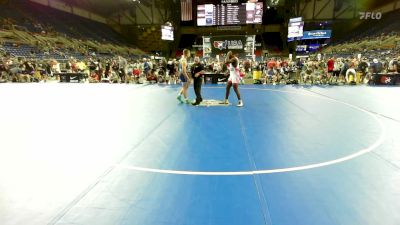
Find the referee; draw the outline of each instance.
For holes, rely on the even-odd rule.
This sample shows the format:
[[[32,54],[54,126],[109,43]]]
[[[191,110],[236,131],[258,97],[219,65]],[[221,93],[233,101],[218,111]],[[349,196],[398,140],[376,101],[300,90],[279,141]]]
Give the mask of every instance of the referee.
[[[196,96],[196,101],[191,104],[193,105],[199,105],[203,100],[201,94],[202,77],[205,71],[204,72],[204,67],[202,63],[200,61],[199,57],[196,56],[194,59],[194,63],[191,68],[191,72],[194,82],[194,89]]]

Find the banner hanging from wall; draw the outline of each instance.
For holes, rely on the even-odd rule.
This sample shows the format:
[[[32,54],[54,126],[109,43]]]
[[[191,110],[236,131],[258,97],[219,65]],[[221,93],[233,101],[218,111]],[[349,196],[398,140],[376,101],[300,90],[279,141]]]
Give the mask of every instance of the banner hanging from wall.
[[[203,36],[203,57],[207,58],[211,57],[215,57],[225,55],[228,51],[232,51],[234,54],[238,54],[240,57],[253,58],[255,57],[255,35],[228,35],[226,36]]]
[[[303,36],[301,39],[303,40],[312,39],[327,39],[331,38],[331,35],[332,31],[330,30],[313,30],[311,31],[304,31]]]
[[[303,32],[303,36],[299,37],[288,37],[288,42],[294,41],[297,40],[303,40],[320,39],[327,39],[331,38],[332,32],[332,30],[313,30],[311,31],[305,31]]]
[[[222,53],[226,53],[229,51],[231,51],[235,53],[243,53],[245,52],[246,44],[246,36],[242,35],[244,36],[213,36],[210,38],[211,46],[212,51],[213,55],[218,55]]]

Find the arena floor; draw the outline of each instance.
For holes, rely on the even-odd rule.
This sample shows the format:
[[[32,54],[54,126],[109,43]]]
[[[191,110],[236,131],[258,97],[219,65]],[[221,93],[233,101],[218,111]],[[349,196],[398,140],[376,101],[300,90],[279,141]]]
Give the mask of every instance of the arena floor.
[[[238,108],[233,90],[230,99],[232,106],[207,107],[178,104],[176,97],[178,86],[87,84],[2,84],[0,88],[1,109],[0,114],[0,224],[5,225],[55,225],[113,225],[117,224],[142,225],[394,225],[400,224],[400,87],[279,86],[241,86],[245,107]],[[224,86],[203,86],[203,99],[224,99]]]

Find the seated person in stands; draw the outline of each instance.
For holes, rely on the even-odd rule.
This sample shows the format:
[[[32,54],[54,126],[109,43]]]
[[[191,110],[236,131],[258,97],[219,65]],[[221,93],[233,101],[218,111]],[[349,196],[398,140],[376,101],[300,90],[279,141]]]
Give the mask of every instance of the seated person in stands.
[[[213,72],[216,73],[220,73],[222,72],[222,68],[219,62],[217,61],[216,61],[212,64]]]
[[[289,65],[286,61],[282,61],[281,63],[280,61],[280,67],[278,75],[278,82],[285,82],[285,83],[289,80],[290,76],[289,77],[290,70]]]
[[[4,83],[8,81],[9,80],[8,73],[8,66],[6,61],[4,60],[0,62],[0,83]]]
[[[8,75],[5,71],[1,71],[0,74],[0,83],[4,83],[8,82]]]
[[[326,66],[327,66],[328,80],[332,80],[331,79],[333,75],[334,69],[335,60],[334,57],[332,57],[327,61]]]
[[[325,84],[328,78],[327,73],[324,67],[324,66],[319,65],[315,65],[314,68],[313,77],[314,81],[318,84]]]
[[[77,60],[73,59],[72,59],[68,62],[70,62],[70,68],[71,66],[70,71],[70,72],[75,73],[79,72],[78,71],[78,67]]]
[[[104,74],[105,78],[106,78],[108,79],[111,73],[112,67],[112,62],[109,60],[107,60],[105,65],[105,69]]]
[[[397,60],[398,59],[394,57],[392,60],[390,60],[388,67],[388,72],[391,73],[397,73],[399,70],[399,64]]]
[[[89,83],[97,83],[101,81],[101,75],[99,70],[96,70],[92,71],[89,77]]]
[[[175,65],[175,61],[174,60],[170,60],[170,62],[169,60],[166,67],[167,69],[167,75],[171,77],[174,76],[177,70]]]
[[[155,72],[155,69],[151,69],[146,78],[146,80],[150,82],[151,83],[156,83],[158,82],[158,78]]]
[[[128,69],[127,72],[127,74],[125,76],[125,83],[129,84],[130,83],[134,83],[133,71],[132,69]]]
[[[24,67],[23,64],[17,64],[17,62],[14,62],[14,63],[10,65],[10,69],[9,69],[11,77],[12,82],[19,82],[19,78],[20,78],[19,76],[22,72]]]
[[[34,75],[33,74],[35,69],[33,64],[31,62],[27,61],[25,62],[24,63],[24,74]]]
[[[72,65],[71,60],[68,60],[65,64],[65,69],[67,73],[71,73],[72,71]]]
[[[368,72],[368,68],[369,66],[367,62],[367,59],[365,58],[364,57],[358,65],[357,70],[357,71],[361,73],[360,78],[360,82],[364,82],[364,81],[366,77]]]
[[[143,66],[142,64],[143,70],[143,72],[146,77],[147,77],[151,69],[151,65],[145,57],[143,60]]]
[[[113,60],[111,68],[112,69],[112,73],[115,73],[118,77],[119,75],[119,77],[118,81],[121,82],[125,81],[122,79],[124,79],[123,68],[121,68],[119,62],[115,60]],[[115,80],[116,80],[114,76],[113,79],[113,84]]]
[[[355,84],[356,82],[356,77],[355,64],[352,62],[350,62],[350,65],[346,72],[345,79],[346,83],[349,84]]]
[[[17,75],[18,79],[18,82],[24,83],[28,83],[32,82],[32,77],[31,75],[27,73],[23,70],[22,72]]]
[[[250,62],[247,58],[245,61],[244,59],[242,66],[244,74],[245,72],[245,77],[248,78],[252,76],[251,71],[252,73],[251,68],[251,60]]]
[[[337,58],[334,63],[333,72],[333,76],[331,82],[337,83],[340,77],[341,69],[343,67],[343,63],[341,58]]]
[[[166,74],[166,69],[161,65],[158,70],[158,83],[168,83],[167,77]]]
[[[87,64],[89,69],[89,73],[91,74],[98,70],[98,65],[99,65],[97,61],[91,58],[89,58],[89,62]]]
[[[134,65],[132,72],[133,79],[135,83],[139,83],[139,79],[141,74],[141,72],[138,66],[136,65]]]
[[[116,72],[118,71],[112,70],[111,70],[109,74],[109,82],[112,83],[119,83],[120,81],[120,77],[118,73]]]
[[[41,71],[42,71],[40,63],[35,69],[33,74],[33,78],[34,82],[41,82],[42,80],[44,81]]]
[[[345,59],[342,65],[339,78],[339,82],[344,82],[345,84],[346,80],[346,73],[347,71],[350,67],[350,59]]]
[[[266,62],[266,66],[269,70],[270,68],[275,69],[277,67],[277,63],[274,58],[272,58],[267,61]]]
[[[277,85],[276,84],[278,77],[278,73],[276,69],[272,67],[269,68],[268,67],[265,73],[266,75],[265,80],[264,84],[273,83],[273,85]]]
[[[383,71],[383,65],[382,63],[378,61],[379,60],[375,58],[374,60],[373,58],[373,63],[371,65],[371,71],[373,74],[378,73],[382,73]]]
[[[60,63],[56,60],[51,60],[50,64],[51,66],[51,73],[53,77],[54,75],[55,74],[61,73]]]
[[[313,71],[313,66],[308,64],[305,64],[303,68],[303,71],[299,74],[301,74],[301,79],[302,77],[303,83],[311,82],[309,83],[313,84],[314,80]]]
[[[119,70],[118,71],[119,77],[120,75],[121,83],[124,83],[126,81],[127,69],[127,64],[128,64],[126,59],[124,57],[118,56],[117,61]]]

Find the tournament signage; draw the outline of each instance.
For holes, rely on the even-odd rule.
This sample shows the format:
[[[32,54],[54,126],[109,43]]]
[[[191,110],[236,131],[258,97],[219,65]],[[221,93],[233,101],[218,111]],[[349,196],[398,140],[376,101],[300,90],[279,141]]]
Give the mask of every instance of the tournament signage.
[[[221,3],[224,4],[237,3],[238,3],[238,0],[221,0]]]
[[[322,46],[319,44],[310,44],[308,47],[308,48],[310,52],[316,51]]]
[[[288,42],[290,42],[296,40],[302,40],[319,39],[327,39],[331,38],[332,32],[332,30],[314,30],[310,31],[305,31],[301,34],[303,35],[298,37],[297,38],[288,36]]]
[[[299,52],[306,52],[307,50],[307,45],[297,45],[296,47],[296,51]]]
[[[303,33],[303,37],[301,39],[305,40],[310,39],[327,39],[331,38],[331,35],[332,31],[330,30],[314,30],[310,31],[304,31]]]
[[[243,53],[245,50],[246,40],[246,36],[213,36],[215,37],[211,37],[211,44],[212,52],[215,56],[221,53],[225,53],[229,51],[232,51],[236,53]]]
[[[379,74],[373,74],[373,79],[372,83],[376,85],[400,85],[400,74],[392,73],[393,74],[387,73],[389,74],[383,73]]]

